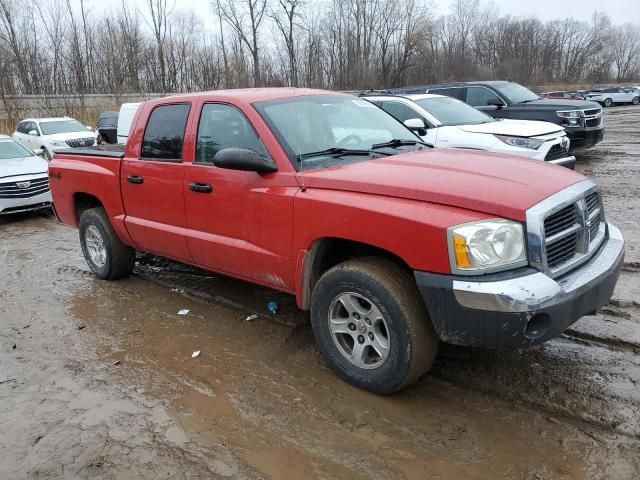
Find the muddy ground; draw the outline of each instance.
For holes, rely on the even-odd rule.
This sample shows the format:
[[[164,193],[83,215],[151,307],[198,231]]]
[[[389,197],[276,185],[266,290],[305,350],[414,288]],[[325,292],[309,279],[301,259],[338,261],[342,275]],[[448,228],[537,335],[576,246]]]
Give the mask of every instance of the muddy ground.
[[[306,316],[296,311],[292,298],[272,291],[142,255],[133,278],[111,283],[94,279],[82,258],[76,232],[47,216],[27,215],[0,220],[0,479],[46,478],[153,479],[238,478],[400,479],[503,478],[534,479],[631,479],[640,476],[640,231],[637,219],[640,209],[640,107],[619,107],[606,110],[606,141],[579,157],[579,169],[603,184],[607,217],[621,227],[628,241],[625,269],[611,304],[596,315],[584,318],[562,337],[537,348],[506,354],[443,346],[433,372],[407,391],[386,398],[369,394],[341,382],[327,369],[315,348]],[[282,308],[276,316],[268,314],[265,304],[274,298]],[[260,316],[250,323],[243,320],[254,312]],[[176,314],[180,309],[190,309],[186,317]]]

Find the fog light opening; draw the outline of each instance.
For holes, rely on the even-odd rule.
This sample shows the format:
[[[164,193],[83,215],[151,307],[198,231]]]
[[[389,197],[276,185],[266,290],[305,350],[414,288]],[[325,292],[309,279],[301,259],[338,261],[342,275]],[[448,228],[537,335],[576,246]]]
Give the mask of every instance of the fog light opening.
[[[534,340],[542,337],[547,334],[551,324],[551,320],[548,314],[544,313],[534,315],[528,322],[524,334],[528,338]]]

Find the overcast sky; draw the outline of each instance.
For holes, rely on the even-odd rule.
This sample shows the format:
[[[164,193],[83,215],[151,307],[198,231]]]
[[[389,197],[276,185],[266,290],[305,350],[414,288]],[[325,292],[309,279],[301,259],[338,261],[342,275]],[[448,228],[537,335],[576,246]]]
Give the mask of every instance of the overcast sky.
[[[534,16],[544,20],[563,19],[567,17],[572,17],[584,20],[589,20],[596,9],[608,13],[614,23],[623,23],[627,22],[640,23],[640,0],[485,0],[480,0],[486,4],[491,1],[498,7],[501,14],[507,14],[515,16]],[[206,24],[208,19],[213,20],[209,0],[175,0],[176,8],[193,9]],[[99,12],[106,8],[118,8],[121,4],[121,0],[84,0],[94,12]],[[450,0],[433,0],[439,13],[447,13]],[[147,0],[127,0],[127,4],[136,5],[145,13]],[[308,0],[311,4],[318,0]]]

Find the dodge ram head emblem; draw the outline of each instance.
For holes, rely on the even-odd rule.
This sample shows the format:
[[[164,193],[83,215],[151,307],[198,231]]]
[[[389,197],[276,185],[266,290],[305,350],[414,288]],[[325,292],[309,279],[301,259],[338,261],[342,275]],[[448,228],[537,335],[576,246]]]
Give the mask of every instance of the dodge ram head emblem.
[[[30,181],[26,181],[24,182],[18,182],[16,183],[17,187],[21,189],[25,189],[30,187],[31,183]]]

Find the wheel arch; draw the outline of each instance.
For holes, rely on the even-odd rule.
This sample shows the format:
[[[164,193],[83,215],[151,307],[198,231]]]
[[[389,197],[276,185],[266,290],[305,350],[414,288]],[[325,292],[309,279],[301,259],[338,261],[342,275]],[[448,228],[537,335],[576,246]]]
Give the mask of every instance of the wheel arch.
[[[413,271],[404,259],[391,251],[366,243],[339,237],[324,237],[315,240],[307,250],[301,250],[298,259],[297,304],[302,310],[309,310],[311,302],[311,295],[315,286],[323,273],[338,264],[350,259],[362,257],[378,257],[390,260],[408,273],[413,275]]]
[[[74,210],[76,217],[76,223],[79,224],[80,218],[83,212],[89,209],[101,207],[104,208],[102,201],[94,195],[88,193],[82,192],[76,192],[73,196],[73,200]]]

